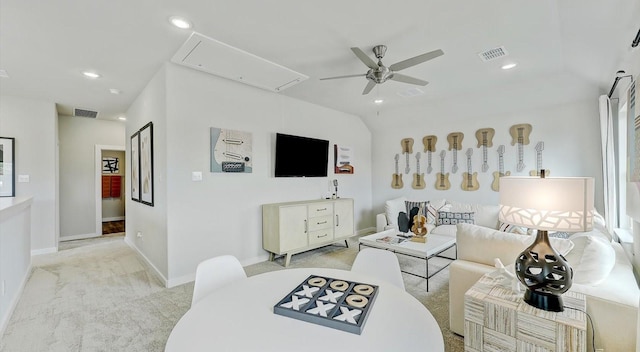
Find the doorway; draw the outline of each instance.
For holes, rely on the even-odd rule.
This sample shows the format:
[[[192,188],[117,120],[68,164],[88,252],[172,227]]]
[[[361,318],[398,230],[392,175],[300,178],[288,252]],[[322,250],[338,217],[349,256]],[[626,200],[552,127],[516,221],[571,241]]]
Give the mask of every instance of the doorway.
[[[95,149],[96,159],[96,234],[100,236],[107,236],[120,235],[124,234],[126,193],[125,188],[127,171],[127,165],[125,157],[125,147],[120,146],[96,145]]]

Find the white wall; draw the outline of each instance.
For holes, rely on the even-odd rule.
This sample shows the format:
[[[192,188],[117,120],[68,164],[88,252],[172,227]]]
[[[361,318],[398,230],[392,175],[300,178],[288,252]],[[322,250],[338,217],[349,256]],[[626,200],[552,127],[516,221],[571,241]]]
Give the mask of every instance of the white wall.
[[[498,204],[498,193],[491,190],[492,173],[498,170],[498,160],[497,147],[505,144],[504,165],[505,171],[511,171],[511,176],[528,175],[529,171],[535,169],[536,161],[535,144],[540,141],[544,141],[543,166],[551,171],[550,176],[590,176],[596,178],[596,207],[602,211],[600,135],[599,131],[597,98],[591,100],[497,115],[482,115],[482,106],[477,106],[478,116],[469,117],[465,122],[455,119],[449,120],[447,116],[436,118],[425,118],[422,127],[402,126],[373,133],[373,206],[376,213],[383,213],[385,200],[405,195],[410,199],[423,200],[446,198],[459,201],[486,204]],[[401,152],[400,140],[406,137],[414,138],[414,153],[410,157],[410,175],[403,174],[404,188],[396,190],[391,188],[392,175],[395,171],[394,155]],[[521,123],[529,123],[533,126],[529,145],[524,146],[524,161],[527,167],[520,173],[516,172],[517,156],[517,146],[512,146],[508,127]],[[488,150],[489,170],[484,174],[480,169],[482,158],[482,149],[477,147],[475,133],[479,128],[491,127],[495,129],[494,146]],[[473,148],[472,164],[474,172],[478,172],[479,191],[465,191],[461,189],[462,174],[467,168],[465,152],[469,146]],[[463,150],[458,152],[458,161],[459,171],[455,174],[451,173],[452,154],[448,149],[447,134],[459,131],[464,133]],[[421,138],[426,135],[434,135],[438,136],[437,147],[438,153],[432,156],[433,174],[428,174],[424,171],[426,162]],[[437,154],[446,148],[445,171],[450,173],[451,189],[444,191],[435,190],[435,177],[440,168],[440,159]],[[423,153],[421,172],[425,172],[427,187],[422,190],[411,189],[411,178],[415,170],[415,154],[418,150]],[[404,170],[405,156],[401,154],[400,163],[400,172]]]
[[[127,176],[125,189],[126,195],[126,221],[125,225],[126,241],[137,249],[146,259],[156,272],[166,282],[168,275],[167,228],[167,204],[171,200],[167,198],[166,173],[167,167],[166,156],[167,152],[166,105],[166,73],[162,67],[130,107],[127,112],[126,133],[126,147],[127,157],[130,161],[131,152],[130,137],[137,131],[149,122],[153,121],[153,133],[154,181],[155,203],[153,207],[131,200],[131,178]],[[142,236],[137,238],[138,232]]]
[[[89,237],[96,235],[96,173],[95,144],[104,145],[125,146],[125,124],[120,122],[86,118],[82,117],[60,116],[58,120],[59,127],[60,191],[60,240],[73,239],[84,236]]]
[[[113,221],[117,219],[123,219],[125,215],[125,185],[124,178],[128,171],[128,160],[126,160],[124,151],[103,150],[102,157],[113,157],[118,158],[119,164],[119,168],[118,172],[108,175],[115,176],[121,176],[122,185],[121,186],[121,196],[112,198],[102,198],[102,217],[103,221]],[[122,136],[124,137],[124,130]],[[124,129],[124,124],[122,124],[123,128]],[[124,146],[123,142],[122,146]]]
[[[329,181],[335,178],[339,180],[339,197],[354,198],[356,228],[361,229],[373,226],[371,207],[371,135],[358,117],[339,112],[193,70],[169,64],[167,68],[167,180],[168,190],[167,199],[158,198],[158,202],[168,202],[169,270],[170,278],[178,283],[191,278],[199,261],[213,256],[228,253],[237,256],[244,265],[268,259],[267,252],[262,249],[262,204],[296,200],[318,199],[327,194]],[[329,176],[321,178],[274,178],[273,173],[275,136],[278,132],[330,140],[331,151],[329,164],[333,163],[333,144],[344,144],[354,148],[355,175],[335,175],[329,166]],[[249,174],[209,173],[210,154],[209,127],[217,127],[251,132],[253,140],[253,172]],[[191,171],[203,171],[203,182],[191,182]]]
[[[56,191],[57,113],[54,103],[45,101],[9,96],[0,96],[0,136],[15,138],[15,157],[16,178],[21,175],[29,175],[29,183],[16,183],[16,196],[33,196],[31,215],[31,249],[33,254],[56,251],[58,231],[56,207],[57,207]]]
[[[262,249],[261,204],[294,200],[317,199],[327,194],[330,180],[336,178],[340,181],[339,196],[355,198],[356,229],[373,227],[373,215],[371,211],[371,135],[359,118],[231,81],[173,65],[168,63],[153,79],[127,112],[127,138],[149,121],[154,122],[154,147],[155,207],[150,207],[130,200],[130,185],[127,183],[127,241],[138,249],[170,286],[192,280],[197,264],[206,258],[225,253],[234,254],[245,264],[266,260],[269,255]],[[343,144],[353,147],[356,172],[352,175],[335,175],[330,171],[329,177],[300,179],[273,178],[273,165],[274,137],[276,132],[302,135],[329,140],[331,144]],[[253,174],[214,174],[209,172],[209,127],[227,128],[253,132]],[[203,172],[203,182],[193,182],[190,175],[194,170]],[[127,142],[128,156],[131,149]],[[139,231],[143,238],[136,237]]]

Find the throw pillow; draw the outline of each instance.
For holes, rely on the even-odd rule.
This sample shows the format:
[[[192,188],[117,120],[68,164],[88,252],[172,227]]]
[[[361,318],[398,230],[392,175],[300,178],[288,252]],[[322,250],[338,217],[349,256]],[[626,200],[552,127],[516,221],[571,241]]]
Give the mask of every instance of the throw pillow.
[[[437,226],[444,225],[456,225],[460,223],[474,224],[474,212],[457,212],[439,211],[438,213]]]
[[[574,249],[565,256],[570,265],[573,269],[574,274],[572,283],[594,286],[598,285],[605,281],[615,266],[616,258],[615,251],[610,243],[604,237],[589,235],[583,234],[571,236],[571,240],[575,245]]]
[[[439,201],[430,201],[427,205],[427,224],[437,225],[438,213],[440,211],[450,211],[451,207],[451,204],[446,204],[444,200]]]
[[[422,209],[421,213],[419,214],[424,215],[426,218],[427,208],[429,201],[412,201],[406,200],[405,203],[406,210],[406,214],[411,214],[413,209],[413,208]],[[410,221],[414,220],[410,218]]]
[[[398,225],[398,216],[400,212],[405,212],[406,207],[405,206],[406,197],[400,197],[395,199],[389,200],[385,202],[385,213],[387,220],[388,225]]]
[[[510,224],[506,223],[500,222],[499,230],[504,232],[517,234],[522,235],[528,235],[528,229],[524,227]]]

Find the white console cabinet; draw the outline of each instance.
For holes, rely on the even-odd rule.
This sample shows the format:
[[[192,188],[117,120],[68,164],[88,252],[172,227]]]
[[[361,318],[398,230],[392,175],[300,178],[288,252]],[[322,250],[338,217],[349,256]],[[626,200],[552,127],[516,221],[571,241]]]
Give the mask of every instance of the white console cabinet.
[[[288,266],[292,255],[298,253],[328,245],[343,240],[347,246],[346,238],[355,235],[354,226],[354,210],[353,199],[321,199],[319,200],[266,204],[262,205],[263,215],[263,248],[270,253],[270,260],[274,259],[275,255],[286,255],[285,266]]]

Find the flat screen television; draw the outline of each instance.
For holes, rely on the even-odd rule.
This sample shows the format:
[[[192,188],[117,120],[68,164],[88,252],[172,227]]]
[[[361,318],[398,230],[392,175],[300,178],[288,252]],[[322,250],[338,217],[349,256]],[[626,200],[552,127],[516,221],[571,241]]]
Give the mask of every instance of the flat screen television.
[[[275,177],[327,177],[329,141],[306,137],[276,133],[276,140],[275,163]]]

